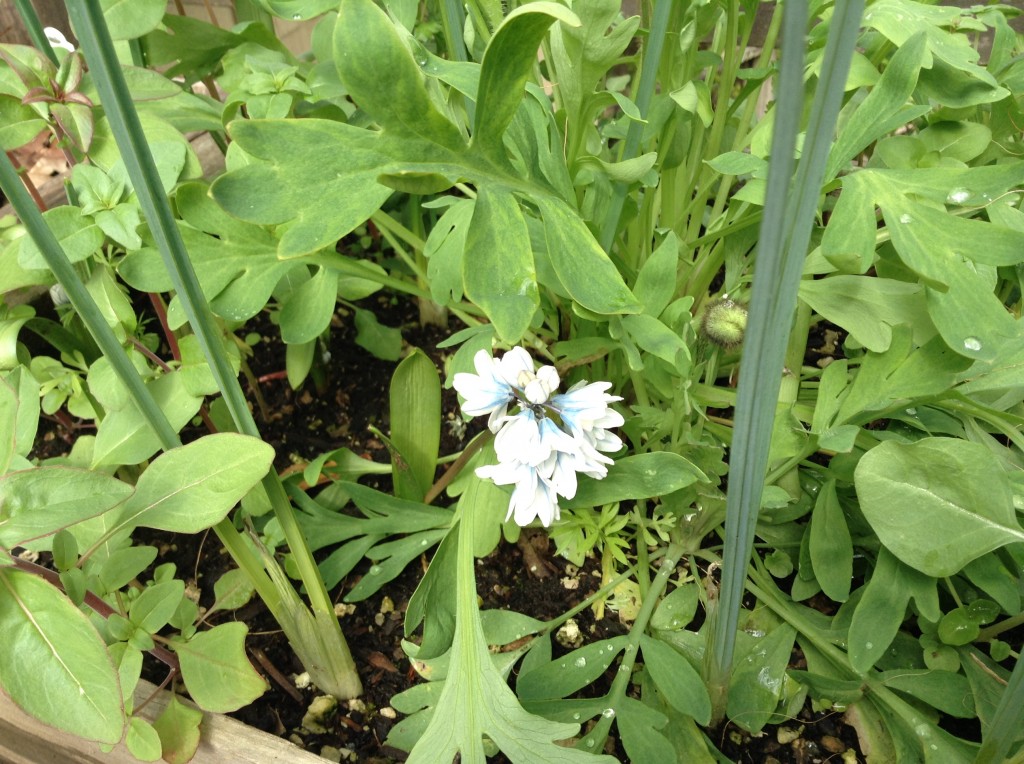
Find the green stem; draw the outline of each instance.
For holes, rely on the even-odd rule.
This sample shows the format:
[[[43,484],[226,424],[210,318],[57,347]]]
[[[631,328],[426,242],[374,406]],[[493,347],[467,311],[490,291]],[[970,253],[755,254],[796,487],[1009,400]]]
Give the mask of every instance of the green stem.
[[[630,631],[627,644],[623,652],[620,665],[607,696],[609,708],[616,709],[624,697],[632,679],[632,671],[639,654],[640,641],[659,601],[681,558],[688,550],[690,546],[687,540],[670,542],[661,561],[658,573],[652,582]],[[591,731],[576,744],[576,748],[584,750],[602,750],[615,715],[602,715]]]
[[[40,51],[55,65],[59,66],[59,61],[45,33],[44,28],[30,0],[14,0],[15,5],[33,45]]]
[[[230,365],[222,338],[198,281],[163,188],[97,0],[69,4],[69,11],[97,86],[99,96],[142,209],[174,287],[238,431],[256,438],[261,437],[237,378]],[[269,555],[263,556],[269,573],[287,604],[283,611],[275,614],[300,657],[305,656],[306,666],[321,689],[339,697],[352,697],[361,691],[359,679],[322,580],[276,472],[271,470],[262,481],[311,601],[316,627],[310,626],[309,611],[300,611],[296,593]],[[332,676],[322,671],[325,666],[342,674]]]
[[[655,88],[658,70],[668,26],[668,21],[673,5],[673,0],[655,0],[654,12],[649,33],[644,52],[640,76],[635,99],[636,106],[642,118],[646,119]],[[622,213],[628,188],[627,183],[619,183],[614,186],[613,194],[599,241],[603,249],[607,252],[611,249]],[[620,161],[631,159],[638,155],[645,124],[634,120],[629,126]]]

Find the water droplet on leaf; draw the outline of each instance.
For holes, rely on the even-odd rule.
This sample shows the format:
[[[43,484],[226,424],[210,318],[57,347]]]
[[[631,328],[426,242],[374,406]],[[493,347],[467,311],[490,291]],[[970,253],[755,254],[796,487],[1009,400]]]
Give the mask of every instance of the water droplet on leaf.
[[[971,196],[971,192],[964,188],[958,187],[951,190],[947,196],[947,203],[961,205],[965,203]]]
[[[909,224],[913,222],[913,218],[908,214],[905,213],[899,216],[899,222],[903,224]]]
[[[977,337],[969,336],[964,341],[964,347],[966,350],[976,352],[982,350],[982,343]]]
[[[587,662],[585,657],[581,656],[574,660],[574,667],[581,668],[585,667]]]

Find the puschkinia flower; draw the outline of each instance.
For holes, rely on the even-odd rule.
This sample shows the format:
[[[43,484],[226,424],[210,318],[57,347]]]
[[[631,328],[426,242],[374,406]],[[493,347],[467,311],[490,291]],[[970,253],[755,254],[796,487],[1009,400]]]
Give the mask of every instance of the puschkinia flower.
[[[621,449],[622,440],[607,430],[625,423],[622,415],[610,408],[608,404],[622,399],[605,392],[612,386],[609,382],[578,383],[564,393],[556,394],[561,380],[553,365],[535,369],[533,360],[525,349],[518,347],[507,352],[499,361],[480,350],[473,359],[477,374],[461,373],[455,375],[453,385],[463,398],[462,410],[469,416],[489,415],[488,426],[495,435],[495,452],[499,463],[478,468],[476,474],[497,484],[514,486],[507,516],[523,527],[538,517],[546,528],[559,517],[558,497],[574,498],[577,488],[577,472],[599,480],[607,475],[607,467],[613,460],[604,453]],[[513,404],[519,408],[511,415],[507,412]]]

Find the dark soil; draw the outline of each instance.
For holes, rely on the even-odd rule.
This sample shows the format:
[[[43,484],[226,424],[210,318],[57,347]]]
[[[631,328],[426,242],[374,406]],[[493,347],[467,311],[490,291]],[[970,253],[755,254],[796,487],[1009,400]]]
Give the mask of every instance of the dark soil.
[[[389,705],[392,697],[419,681],[401,647],[405,608],[429,561],[426,555],[375,596],[347,608],[340,621],[363,678],[364,694],[358,700],[344,703],[324,721],[324,731],[311,732],[303,728],[303,717],[318,691],[295,685],[303,670],[262,604],[256,600],[236,612],[217,614],[212,620],[231,618],[246,621],[250,630],[249,649],[253,664],[269,679],[270,690],[256,702],[232,715],[251,725],[287,738],[309,750],[341,761],[376,762],[404,761],[405,754],[383,743],[399,716]],[[388,432],[388,384],[396,364],[377,359],[356,344],[350,317],[340,312],[330,338],[330,355],[320,389],[310,380],[294,393],[283,376],[284,350],[271,323],[254,328],[263,336],[251,365],[271,416],[259,423],[264,436],[278,451],[278,470],[286,470],[342,445],[375,461],[388,462],[387,450],[367,426]],[[542,619],[561,615],[599,588],[601,570],[592,559],[579,572],[554,554],[542,532],[516,545],[504,544],[477,565],[477,584],[483,607],[512,609]],[[813,712],[808,705],[793,722],[752,737],[730,725],[706,733],[729,759],[740,762],[806,762],[836,761],[851,748],[862,761],[853,729],[843,724],[841,715]],[[212,584],[232,563],[212,538],[153,533],[137,540],[159,548],[157,563],[175,562],[179,575],[200,591],[200,606],[212,605]],[[406,343],[423,349],[442,370],[445,357],[435,346],[457,328],[420,327],[409,301],[384,297],[366,299],[360,306],[373,309],[384,325],[401,326]],[[442,454],[459,451],[476,430],[463,431],[454,391],[445,391]],[[609,609],[599,621],[589,608],[575,618],[587,642],[625,633],[627,629]],[[38,457],[62,452],[74,434],[57,423],[40,437]],[[358,571],[331,594],[337,603],[359,581]],[[611,676],[587,689],[589,696],[607,691]],[[154,663],[147,677],[158,683],[164,679],[163,667]],[[625,754],[613,739],[610,752],[627,762]]]

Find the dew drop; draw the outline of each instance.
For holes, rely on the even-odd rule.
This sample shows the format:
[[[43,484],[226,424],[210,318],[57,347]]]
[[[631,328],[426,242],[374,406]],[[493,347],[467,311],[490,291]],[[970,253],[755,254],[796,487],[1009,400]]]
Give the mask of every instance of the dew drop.
[[[871,650],[873,647],[873,643],[871,642],[867,642],[865,643],[865,647],[867,650]]]
[[[602,711],[602,717],[607,718],[611,718],[615,716],[615,712],[614,708],[607,708]]]
[[[586,742],[586,746],[589,748],[593,748],[595,745],[595,741],[592,739],[588,739]]]
[[[606,648],[606,650],[610,652],[614,651],[614,646],[612,645],[607,645]]]
[[[971,192],[964,188],[958,187],[951,190],[947,196],[947,203],[961,205],[965,203],[971,196]]]
[[[587,662],[585,657],[581,656],[576,658],[574,662],[574,667],[581,668],[585,667]]]
[[[982,342],[976,337],[970,336],[965,339],[963,344],[965,349],[967,350],[976,352],[982,350]]]
[[[903,224],[909,224],[913,222],[913,218],[908,214],[905,213],[899,216],[899,222]]]
[[[917,413],[917,409],[913,407],[911,407],[906,409],[906,413],[911,416],[915,416]]]
[[[368,572],[371,575],[379,575],[382,571],[382,567],[378,565],[372,565]]]
[[[292,17],[293,20],[298,21],[302,20],[302,15],[299,13],[295,13]]]
[[[581,717],[580,713],[577,712],[572,715],[572,718],[577,721],[581,719]]]

